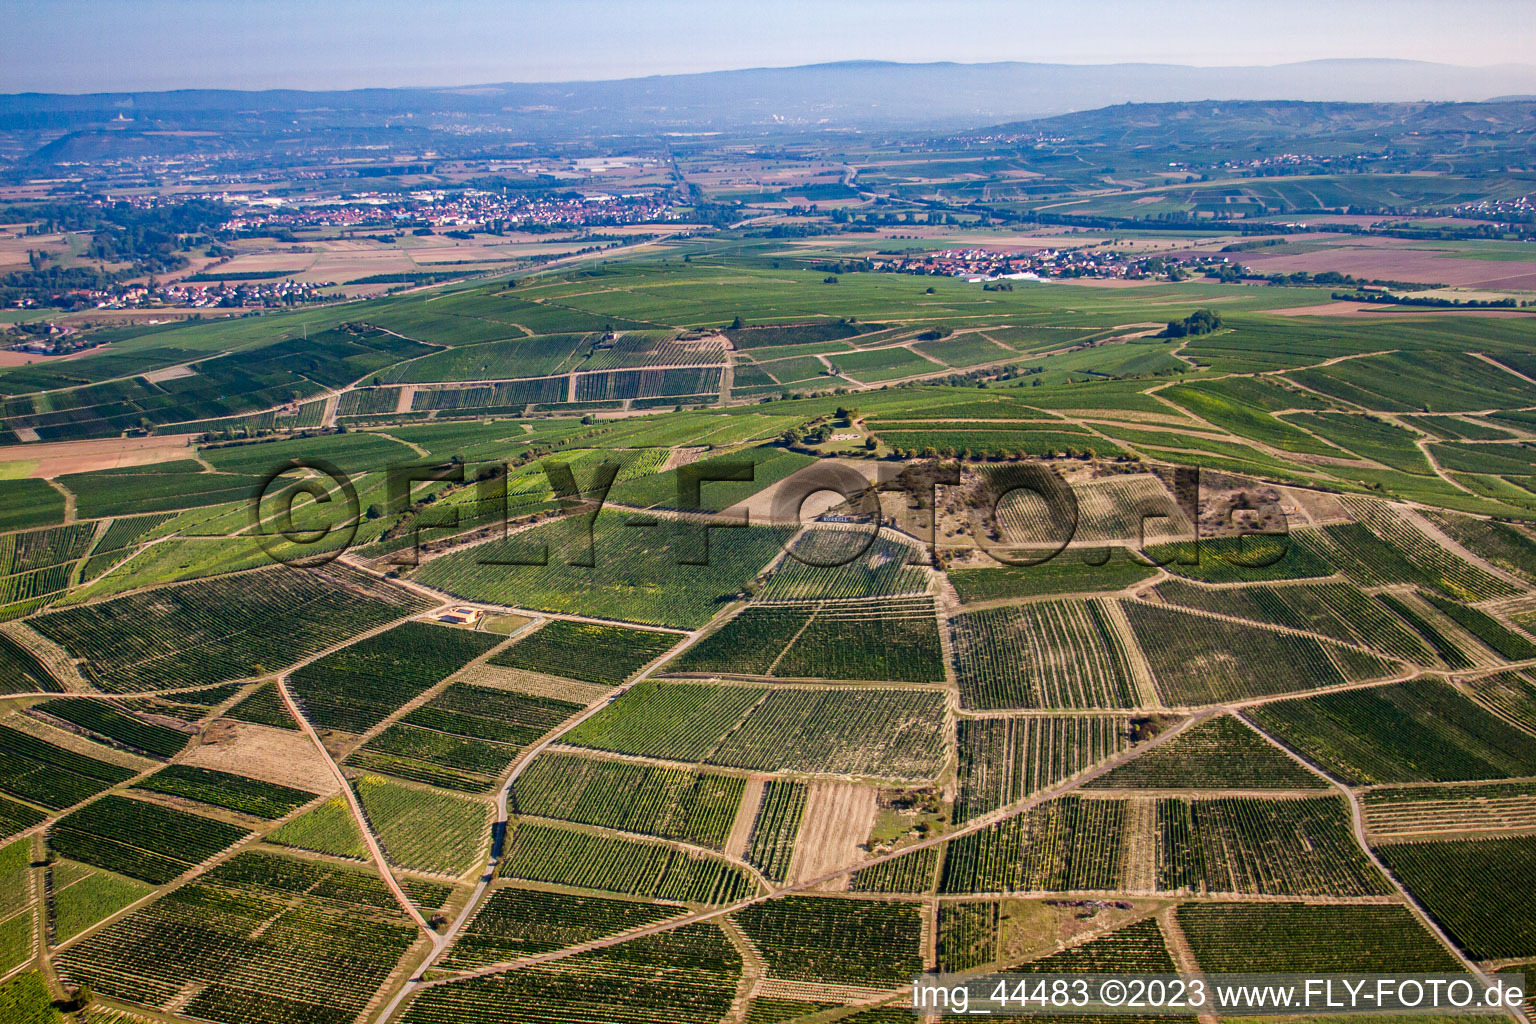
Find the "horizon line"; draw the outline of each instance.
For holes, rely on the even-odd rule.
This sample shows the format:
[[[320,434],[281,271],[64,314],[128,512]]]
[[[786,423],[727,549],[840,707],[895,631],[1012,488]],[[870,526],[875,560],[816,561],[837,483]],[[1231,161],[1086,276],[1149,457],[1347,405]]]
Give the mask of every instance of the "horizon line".
[[[651,81],[667,78],[697,78],[710,75],[799,70],[866,65],[918,68],[931,67],[957,67],[982,68],[1015,65],[1024,66],[1086,68],[1164,68],[1200,71],[1275,69],[1326,64],[1410,64],[1467,71],[1525,70],[1536,74],[1536,63],[1507,62],[1479,65],[1459,64],[1410,58],[1380,57],[1326,57],[1266,64],[1195,64],[1154,61],[1116,61],[1106,62],[1010,60],[972,62],[947,60],[904,61],[875,58],[859,58],[803,64],[759,65],[602,78],[541,79],[485,81],[432,85],[363,85],[340,88],[310,88],[295,86],[248,88],[191,85],[157,89],[121,89],[68,92],[33,90],[0,92],[5,97],[54,96],[75,97],[168,94],[187,92],[212,92],[245,94],[280,93],[347,93],[377,91],[405,91],[432,92],[526,86],[571,85]],[[1421,102],[1489,102],[1485,100]],[[1375,102],[1341,100],[1316,102]]]

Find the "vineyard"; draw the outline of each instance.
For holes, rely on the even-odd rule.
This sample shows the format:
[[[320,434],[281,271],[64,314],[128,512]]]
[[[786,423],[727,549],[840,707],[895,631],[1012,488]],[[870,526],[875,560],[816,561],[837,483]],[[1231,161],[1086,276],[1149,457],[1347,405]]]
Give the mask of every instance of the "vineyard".
[[[1311,896],[1354,896],[1390,893],[1391,887],[1355,842],[1343,801],[1332,797],[1277,801],[1242,798],[1162,799],[1157,802],[1157,889],[1169,892]]]
[[[459,791],[473,793],[489,789],[517,756],[517,748],[398,723],[388,727],[346,758],[348,766]]]
[[[1070,486],[1077,505],[1077,522],[1070,538],[1075,541],[1108,541],[1131,542],[1140,547],[1144,535],[1148,540],[1162,536],[1186,537],[1194,530],[1188,518],[1160,480],[1151,473],[1102,478]],[[1052,548],[1061,543],[1063,526],[1054,520],[1042,498],[1017,492],[1004,498],[997,511],[1004,542],[1010,546]]]
[[[1019,800],[1077,774],[1129,747],[1131,729],[1129,719],[1104,716],[1058,717],[1029,717],[960,719],[957,723],[959,789],[954,808],[954,822],[960,823]]]
[[[1536,774],[1536,738],[1496,717],[1443,682],[1425,678],[1374,689],[1352,691],[1261,705],[1246,712],[1257,725],[1324,770],[1353,784],[1513,778]]]
[[[60,942],[67,940],[154,891],[153,887],[143,882],[69,861],[59,861],[51,868],[50,907],[55,938]]]
[[[132,777],[137,772],[117,764],[86,756],[42,740],[29,734],[0,725],[0,790],[11,796],[57,810],[76,804]]]
[[[731,1007],[742,968],[740,955],[721,930],[711,923],[699,923],[554,962],[457,982],[424,990],[410,1005],[402,1018],[405,1024],[539,1024],[555,1020],[563,1024],[614,1024],[615,1020],[637,1024],[717,1024]]]
[[[0,577],[0,604],[19,603],[57,593],[67,588],[71,566],[66,564],[53,566],[9,576]]]
[[[492,963],[513,961],[522,957],[576,945],[589,940],[633,929],[678,915],[680,907],[591,896],[503,887],[493,890],[446,955],[437,962],[446,969],[470,969]]]
[[[722,850],[732,828],[744,786],[742,778],[619,761],[591,759],[572,755],[556,754],[540,757],[520,776],[510,797],[516,813],[557,819],[680,840]]]
[[[1461,644],[1432,620],[1432,613],[1423,605],[1414,603],[1404,595],[1382,592],[1377,595],[1377,600],[1422,639],[1427,646],[1432,649],[1439,663],[1453,669],[1472,668],[1473,662]]]
[[[942,759],[940,728],[944,712],[942,694],[908,690],[766,689],[759,688],[645,681],[565,735],[563,742],[599,750],[762,771],[800,771],[915,778],[929,778]]]
[[[1339,582],[1311,584],[1214,589],[1171,579],[1153,588],[1159,599],[1173,605],[1311,632],[1426,665],[1436,665],[1434,656],[1422,640],[1356,586]]]
[[[338,416],[347,416],[392,413],[396,410],[399,401],[400,389],[366,387],[346,392],[341,395],[337,407]]]
[[[774,997],[757,997],[748,1002],[744,1024],[779,1024],[825,1010],[838,1008],[840,1003],[785,999]]]
[[[662,682],[646,680],[628,690],[616,701],[562,736],[563,742],[596,749],[682,761],[701,762],[768,692],[762,688]]]
[[[1413,839],[1474,837],[1478,833],[1536,832],[1536,788],[1529,783],[1508,783],[1503,784],[1372,789],[1363,795],[1364,822],[1374,841],[1395,841]]]
[[[274,684],[264,683],[226,711],[223,717],[236,720],[296,731],[300,727],[295,723]]]
[[[1536,720],[1536,680],[1529,671],[1519,672],[1512,671],[1482,676],[1466,680],[1462,684],[1480,704],[1516,724]]]
[[[855,872],[851,875],[848,888],[851,892],[892,894],[925,894],[933,885],[939,852],[936,847],[927,847]]]
[[[1361,129],[1407,173],[1241,178],[1243,160],[1206,153],[1189,182],[1175,151],[1211,133],[1160,108],[1079,113],[1042,150],[987,134],[935,155],[900,131],[863,132],[858,146],[680,131],[631,158],[624,132],[551,150],[539,132],[489,163],[458,160],[479,129],[420,167],[362,153],[360,193],[316,173],[290,182],[295,211],[339,187],[349,203],[402,188],[436,211],[292,236],[229,227],[196,243],[236,246],[236,275],[321,278],[365,249],[395,261],[329,300],[156,320],[77,309],[62,359],[11,352],[0,389],[0,653],[0,1022],[61,1024],[914,1024],[910,989],[944,973],[1135,974],[1536,973],[1536,310],[1322,308],[1332,258],[1373,279],[1405,252],[1448,281],[1535,279],[1530,246],[1417,223],[1524,195],[1466,162],[1527,163],[1514,104],[1491,105],[1468,152],[1443,151],[1445,110],[1405,110],[1411,132]],[[1222,107],[1253,148],[1332,160],[1304,103],[1262,130]],[[347,487],[255,489],[292,458],[334,462],[357,490],[356,535],[291,536],[353,518]],[[537,224],[448,225],[459,177],[493,210],[528,177]],[[991,509],[986,486],[1031,480],[1058,478],[1076,500],[1074,543],[1038,565],[1017,565],[1062,540],[1056,504],[1017,489]],[[1276,239],[1321,209],[1413,211],[1416,225],[1362,224]],[[1135,288],[978,278],[1054,259]],[[1067,230],[1064,253],[1004,254],[990,241],[1040,228]],[[133,170],[62,160],[60,195]],[[1141,1007],[1120,1017],[1039,1011],[1037,1024],[1157,1024]],[[91,228],[2,224],[11,257],[31,242]],[[25,306],[0,317],[13,341],[42,326],[47,311]],[[469,98],[504,120],[550,121],[549,110]],[[1168,178],[1140,199],[1115,182]],[[133,218],[167,216],[143,195]]]
[[[1137,698],[1124,646],[1101,605],[1095,601],[1043,601],[1020,606],[1002,607],[958,615],[951,619],[961,701],[967,708],[1124,708],[1137,706]]]
[[[1066,796],[1041,804],[982,830],[950,841],[938,891],[949,894],[1116,890],[1121,887],[1124,874],[1122,835],[1125,829],[1126,809],[1124,802]]]
[[[1086,784],[1084,788],[1127,789],[1327,789],[1327,783],[1253,732],[1241,720],[1229,715],[1222,715],[1200,723],[1160,747],[1147,752]]]
[[[923,966],[921,951],[922,911],[921,904],[822,897],[792,896],[756,904],[738,912],[734,917],[768,964],[769,977],[879,987],[896,987],[920,973]]]
[[[738,727],[704,759],[706,763],[762,771],[796,771],[918,779],[934,776],[943,759],[941,728],[944,712],[943,694],[908,690],[794,690],[772,690]]]
[[[1536,837],[1518,837],[1447,842],[1397,843],[1381,846],[1377,851],[1389,869],[1463,949],[1475,959],[1531,958],[1536,955],[1536,919],[1530,915],[1528,902],[1511,894],[1526,892],[1536,867]]]
[[[32,867],[31,844],[26,841],[19,841],[0,848],[0,919],[10,918],[18,912],[29,908],[31,883],[30,874]]]
[[[1176,968],[1157,920],[1146,918],[1092,940],[1009,969],[1022,973],[1041,974],[1064,973],[1175,973]]]
[[[56,965],[70,983],[87,983],[98,993],[165,1010],[180,993],[193,994],[181,1011],[189,1016],[245,1024],[347,1024],[357,1017],[418,934],[374,874],[342,866],[249,851],[135,911],[56,956]]]
[[[267,841],[279,845],[328,854],[345,859],[362,860],[368,858],[368,852],[345,798],[336,796],[317,807],[295,818],[267,835]]]
[[[604,401],[701,394],[719,394],[722,371],[716,368],[698,368],[694,369],[639,370],[582,373],[577,376],[576,397],[577,402]]]
[[[1000,920],[1000,904],[998,900],[961,902],[947,901],[939,904],[937,920],[937,950],[939,971],[947,973],[972,970],[994,962],[999,956],[998,932]]]
[[[89,551],[96,527],[91,523],[79,523],[47,529],[0,535],[0,577],[15,575],[75,561]]]
[[[872,538],[867,530],[809,529],[788,546],[788,553],[759,595],[762,601],[840,600],[926,594],[930,588],[930,576],[922,566],[912,564],[920,555],[913,547],[882,535]]]
[[[1122,605],[1149,663],[1161,698],[1169,706],[1190,706],[1332,686],[1375,672],[1379,677],[1391,674],[1391,664],[1363,654],[1342,663],[1352,670],[1347,678],[1338,665],[1349,648],[1337,648],[1312,638],[1243,624],[1214,616],[1184,612],[1147,602],[1129,601]],[[1265,667],[1262,672],[1252,671],[1255,665]]]
[[[1463,603],[1426,593],[1425,599],[1502,658],[1509,661],[1518,661],[1536,658],[1536,644],[1527,637],[1507,627],[1488,614]]]
[[[0,605],[26,602],[59,593],[68,587],[75,561],[84,555],[90,546],[95,530],[93,522],[20,533],[0,534]]]
[[[0,840],[6,839],[38,824],[45,820],[46,816],[43,812],[0,795]]]
[[[480,792],[491,788],[521,750],[580,709],[580,704],[455,682],[367,742],[347,759],[349,764],[401,778],[465,792]]]
[[[288,683],[305,717],[317,727],[361,733],[380,722],[404,704],[501,642],[497,637],[412,620],[333,653],[294,672]]]
[[[617,512],[596,517],[590,553],[585,535],[565,521],[544,524],[499,542],[477,545],[427,560],[412,576],[418,582],[466,598],[523,608],[685,628],[702,626],[777,554],[789,531],[775,527],[708,531],[707,551],[702,530],[684,528],[675,520],[661,520],[658,528],[646,531],[629,530]],[[568,563],[590,560],[590,565]]]
[[[1008,598],[1031,597],[1073,593],[1121,590],[1156,575],[1156,569],[1132,561],[1127,557],[1115,557],[1101,565],[1085,564],[1074,550],[1065,551],[1048,561],[1032,566],[968,568],[950,568],[947,574],[962,601],[967,604]]]
[[[681,638],[676,634],[555,618],[491,657],[488,663],[608,685],[621,683],[672,648]]]
[[[776,447],[756,446],[704,459],[697,462],[700,488],[697,503],[690,492],[690,488],[677,469],[629,480],[621,478],[609,494],[609,500],[636,507],[695,510],[695,506],[715,512],[747,499],[772,484],[791,475],[815,461],[807,456]],[[722,446],[753,437],[750,421],[742,424],[748,429],[738,434],[727,422],[714,417],[701,432],[664,426],[644,427],[629,439],[629,443],[644,445],[672,445],[688,443],[707,443]],[[738,531],[714,533],[714,540],[729,542]],[[779,543],[787,541],[793,532],[781,532]],[[744,476],[750,479],[729,479]]]
[[[1381,512],[1374,520],[1327,527],[1308,536],[1317,545],[1321,557],[1330,560],[1339,571],[1360,585],[1369,587],[1399,584],[1416,584],[1434,589],[1460,601],[1475,602],[1509,596],[1519,592],[1511,585],[1481,569],[1441,546],[1413,525],[1390,512]],[[1353,510],[1360,515],[1361,506]]]
[[[479,801],[418,788],[366,775],[352,782],[368,821],[391,863],[412,870],[456,876],[465,874],[479,863],[492,817],[491,807]]]
[[[145,801],[109,795],[59,819],[49,830],[49,848],[61,856],[156,884],[168,882],[199,863],[252,834],[248,830]]]
[[[172,757],[183,748],[191,737],[189,733],[152,723],[137,716],[121,705],[105,701],[61,699],[46,701],[33,706],[31,713],[67,723],[93,736],[140,753],[163,758]]]
[[[1516,575],[1530,583],[1536,582],[1536,541],[1517,528],[1507,524],[1444,512],[1426,510],[1421,512],[1424,517],[1469,551],[1505,571]]]
[[[423,610],[426,603],[412,594],[333,563],[325,568],[301,573],[279,567],[140,592],[100,603],[69,608],[29,620],[30,626],[84,660],[82,670],[93,683],[110,692],[175,687],[192,678],[204,684],[260,676],[397,618]]]
[[[267,820],[279,818],[316,798],[318,794],[218,771],[174,763],[135,783],[133,788],[180,797],[212,806],[224,808]]]
[[[556,699],[500,690],[468,683],[452,683],[436,697],[407,714],[401,721],[448,734],[468,736],[521,746],[528,745],[580,709],[580,705]]]
[[[684,652],[668,669],[677,673],[722,673],[830,680],[877,680],[903,682],[941,681],[944,675],[937,621],[931,599],[894,598],[879,601],[777,605],[750,605],[718,630]]]
[[[1379,905],[1345,906],[1318,904],[1245,902],[1241,903],[1185,903],[1177,909],[1178,922],[1203,970],[1218,973],[1274,972],[1359,973],[1458,972],[1461,964],[1404,907]]]
[[[59,692],[63,689],[46,668],[34,655],[9,635],[0,632],[0,693],[16,693],[36,691]]]
[[[673,337],[671,332],[653,332],[627,331],[612,341],[605,340],[593,346],[581,368],[590,370],[687,364],[724,363],[726,359],[725,348],[719,337],[684,341]]]
[[[1200,538],[1194,542],[1185,541],[1148,545],[1147,554],[1170,573],[1188,579],[1210,584],[1254,583],[1329,577],[1337,572],[1326,551],[1318,551],[1314,531],[1297,530],[1285,535],[1256,534],[1227,538]]]
[[[666,845],[629,840],[525,822],[512,829],[498,874],[502,877],[680,902],[716,904],[731,903],[754,894],[757,887],[743,871],[717,859],[699,856]]]
[[[771,674],[779,677],[836,680],[879,680],[899,682],[931,682],[944,680],[943,656],[932,600],[908,601],[896,599],[879,602],[876,606],[853,604],[839,605],[819,604],[802,630],[773,667]]]
[[[790,644],[808,624],[818,605],[763,605],[753,604],[747,606],[718,630],[708,634],[666,665],[668,673],[693,673],[702,674],[725,673],[766,676]]]
[[[787,877],[807,798],[807,784],[771,778],[765,785],[743,858],[758,869],[766,878],[782,884]]]
[[[1519,592],[1516,587],[1463,559],[1439,541],[1425,533],[1415,522],[1416,514],[1384,502],[1350,496],[1342,499],[1356,519],[1384,542],[1401,553],[1423,582],[1460,601],[1473,602],[1511,596]]]

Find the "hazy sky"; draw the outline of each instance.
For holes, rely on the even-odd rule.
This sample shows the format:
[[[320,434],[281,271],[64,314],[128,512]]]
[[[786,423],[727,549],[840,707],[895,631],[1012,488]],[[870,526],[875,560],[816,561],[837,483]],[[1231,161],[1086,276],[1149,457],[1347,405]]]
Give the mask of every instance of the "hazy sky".
[[[765,4],[717,0],[8,0],[0,0],[0,91],[80,92],[201,87],[310,89],[606,78],[855,59],[1103,63],[1134,61],[1198,64],[1269,64],[1330,57],[1398,57],[1462,64],[1536,63],[1536,3],[1531,0],[918,0],[781,0]]]

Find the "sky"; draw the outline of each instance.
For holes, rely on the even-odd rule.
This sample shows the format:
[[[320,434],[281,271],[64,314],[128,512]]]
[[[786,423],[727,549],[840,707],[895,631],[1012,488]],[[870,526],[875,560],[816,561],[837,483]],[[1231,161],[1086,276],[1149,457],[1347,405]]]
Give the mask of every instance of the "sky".
[[[1007,60],[1089,64],[1139,62],[1209,65],[1261,65],[1340,57],[1405,58],[1465,65],[1536,62],[1536,3],[1531,0],[911,0],[780,0],[746,3],[727,0],[60,0],[0,0],[0,91],[86,92],[206,88],[283,88],[326,89],[600,79],[858,59],[979,62]]]

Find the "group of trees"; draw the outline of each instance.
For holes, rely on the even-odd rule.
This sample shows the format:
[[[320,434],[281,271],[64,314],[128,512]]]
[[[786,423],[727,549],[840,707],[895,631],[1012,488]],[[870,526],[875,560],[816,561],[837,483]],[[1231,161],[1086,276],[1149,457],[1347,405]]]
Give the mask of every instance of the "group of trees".
[[[1208,309],[1200,309],[1181,320],[1169,321],[1162,336],[1170,338],[1176,338],[1209,334],[1221,328],[1224,324],[1218,312]]]
[[[39,236],[62,233],[90,233],[80,255],[99,264],[64,266],[50,262],[50,255],[38,249],[29,255],[29,268],[0,276],[0,305],[24,299],[68,307],[79,302],[67,293],[79,290],[104,290],[125,279],[182,268],[188,262],[182,253],[210,242],[228,219],[230,209],[220,201],[196,200],[139,208],[128,203],[68,202],[38,204],[13,208],[7,215],[14,220],[27,221],[26,235]],[[128,265],[111,270],[99,265],[111,263]]]

